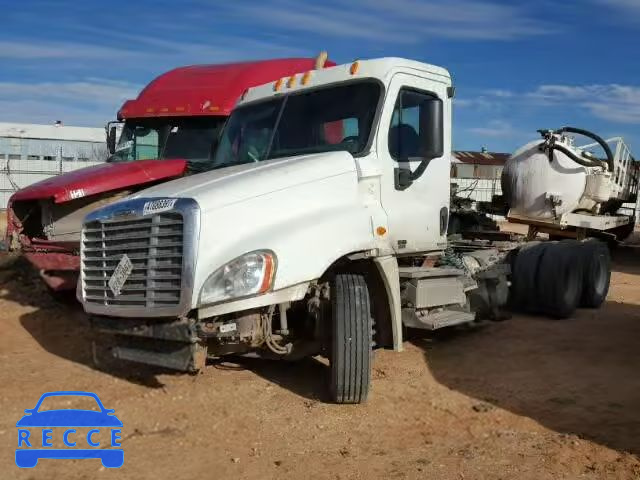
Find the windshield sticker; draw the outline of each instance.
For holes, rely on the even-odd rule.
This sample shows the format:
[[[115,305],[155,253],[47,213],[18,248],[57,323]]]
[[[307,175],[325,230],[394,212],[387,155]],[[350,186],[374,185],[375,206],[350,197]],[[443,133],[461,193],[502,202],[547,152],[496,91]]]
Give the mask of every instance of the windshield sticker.
[[[117,146],[115,150],[117,152],[124,150],[126,150],[131,149],[133,145],[133,141],[132,140],[128,140],[128,141],[123,142],[118,145]]]
[[[177,200],[178,199],[162,199],[150,201],[145,203],[143,207],[143,215],[148,215],[162,212],[170,210],[173,208]]]

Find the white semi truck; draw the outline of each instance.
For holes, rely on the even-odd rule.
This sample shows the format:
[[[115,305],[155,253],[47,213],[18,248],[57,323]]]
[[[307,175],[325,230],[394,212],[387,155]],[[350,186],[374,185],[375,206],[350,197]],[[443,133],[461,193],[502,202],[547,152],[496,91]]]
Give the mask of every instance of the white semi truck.
[[[323,354],[331,364],[328,385],[332,401],[355,404],[366,400],[370,387],[372,355],[376,347],[402,351],[404,328],[435,329],[498,316],[507,304],[558,317],[570,316],[577,306],[598,307],[607,295],[610,272],[608,250],[597,242],[572,240],[519,245],[451,244],[447,239],[450,193],[451,120],[453,89],[450,74],[443,68],[400,58],[381,58],[311,71],[247,90],[224,128],[210,171],[159,185],[91,213],[83,224],[78,296],[95,327],[95,359],[115,358],[193,372],[204,367],[207,357],[241,354],[290,359]]]

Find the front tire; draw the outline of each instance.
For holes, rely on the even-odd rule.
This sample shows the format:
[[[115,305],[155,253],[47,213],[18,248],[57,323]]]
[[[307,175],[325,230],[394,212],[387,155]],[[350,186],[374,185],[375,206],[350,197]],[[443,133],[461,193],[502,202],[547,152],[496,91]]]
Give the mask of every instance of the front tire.
[[[369,294],[364,275],[349,273],[341,273],[335,275],[331,285],[332,321],[332,329],[329,388],[332,402],[343,404],[356,404],[366,401],[370,387],[372,356],[372,320]]]

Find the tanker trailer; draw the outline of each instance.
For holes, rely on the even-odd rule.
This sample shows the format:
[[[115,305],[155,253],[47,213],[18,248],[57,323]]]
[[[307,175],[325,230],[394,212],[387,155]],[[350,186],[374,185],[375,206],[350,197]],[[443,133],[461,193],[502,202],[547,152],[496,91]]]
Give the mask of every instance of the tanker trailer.
[[[505,164],[501,179],[501,185],[505,203],[509,208],[507,219],[512,222],[529,225],[529,236],[533,237],[540,232],[549,234],[551,238],[577,238],[596,237],[621,240],[633,231],[638,187],[638,166],[621,137],[605,140],[590,131],[572,127],[564,127],[557,130],[539,130],[542,138],[525,145],[513,153]],[[595,143],[579,147],[571,134],[583,136],[592,139]],[[598,145],[604,153],[604,158],[600,158],[589,150]],[[613,151],[609,144],[615,145]]]

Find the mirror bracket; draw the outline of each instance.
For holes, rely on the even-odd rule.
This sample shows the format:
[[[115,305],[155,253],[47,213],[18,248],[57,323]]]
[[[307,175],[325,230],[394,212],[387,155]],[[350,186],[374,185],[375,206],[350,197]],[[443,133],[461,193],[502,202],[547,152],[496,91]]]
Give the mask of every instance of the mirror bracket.
[[[405,191],[413,182],[411,169],[396,167],[394,170],[395,184],[395,189],[401,191]]]
[[[424,158],[414,172],[411,171],[410,167],[404,168],[396,167],[394,170],[395,186],[396,190],[402,191],[411,186],[413,182],[417,180],[423,175],[432,159],[433,158]]]

